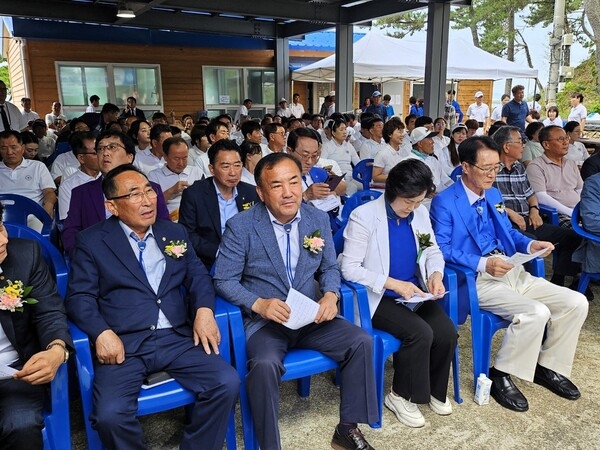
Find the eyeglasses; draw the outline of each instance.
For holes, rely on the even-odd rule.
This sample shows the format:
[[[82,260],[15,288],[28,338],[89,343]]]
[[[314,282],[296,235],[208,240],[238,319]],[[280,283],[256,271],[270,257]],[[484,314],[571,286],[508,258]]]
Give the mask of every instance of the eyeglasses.
[[[136,192],[114,197],[108,198],[108,200],[128,199],[132,204],[139,204],[142,202],[142,198],[145,197],[149,200],[157,199],[157,193],[151,188],[149,188],[144,191]]]
[[[570,139],[566,136],[562,136],[558,138],[546,139],[547,141],[551,141],[555,140],[561,142],[568,142],[569,140]]]
[[[517,144],[524,145],[525,143],[525,142],[522,138],[521,140],[513,141],[506,141],[507,143],[512,144]]]
[[[481,170],[485,175],[498,174],[501,170],[502,168],[500,164],[487,168],[483,168],[476,165],[477,164],[468,163],[471,165]]]
[[[112,143],[102,146],[98,146],[96,149],[96,153],[99,154],[104,153],[104,151],[108,151],[110,153],[114,153],[120,148],[125,150],[125,146],[122,145],[117,143]]]
[[[298,155],[302,160],[307,161],[314,161],[315,163],[320,159],[320,155],[316,155],[302,154],[298,153]]]
[[[98,153],[94,152],[83,152],[81,153],[76,154],[78,155],[95,155]]]

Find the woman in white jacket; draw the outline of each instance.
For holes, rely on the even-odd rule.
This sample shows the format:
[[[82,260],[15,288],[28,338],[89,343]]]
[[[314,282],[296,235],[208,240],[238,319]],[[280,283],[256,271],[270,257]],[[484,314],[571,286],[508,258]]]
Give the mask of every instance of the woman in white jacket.
[[[408,159],[399,163],[389,172],[384,195],[356,209],[351,215],[344,233],[344,250],[340,257],[342,275],[348,280],[362,284],[368,289],[369,303],[373,326],[388,332],[402,340],[402,347],[394,355],[394,375],[392,389],[385,399],[385,405],[394,412],[399,421],[410,427],[423,427],[425,421],[417,405],[428,403],[433,411],[441,415],[451,414],[452,406],[446,395],[448,384],[450,366],[457,340],[456,330],[452,322],[435,300],[423,301],[417,309],[410,309],[414,305],[398,303],[397,299],[406,300],[428,291],[436,296],[446,292],[442,281],[444,266],[443,256],[436,242],[427,210],[421,203],[435,189],[431,171],[421,160]]]

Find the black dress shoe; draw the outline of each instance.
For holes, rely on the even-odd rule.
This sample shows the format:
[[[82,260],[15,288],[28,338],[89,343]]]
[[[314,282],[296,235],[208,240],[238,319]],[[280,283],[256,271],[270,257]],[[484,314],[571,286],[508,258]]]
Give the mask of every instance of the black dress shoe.
[[[366,440],[359,428],[351,429],[347,435],[341,435],[336,427],[331,443],[331,447],[337,450],[375,450]]]
[[[577,400],[581,395],[578,389],[569,379],[562,375],[538,364],[536,368],[534,379],[534,383],[538,384],[545,387],[556,394],[564,398],[571,400]]]
[[[515,385],[509,375],[496,377],[489,376],[492,382],[490,394],[501,406],[519,412],[523,412],[528,410],[528,403],[525,397]]]

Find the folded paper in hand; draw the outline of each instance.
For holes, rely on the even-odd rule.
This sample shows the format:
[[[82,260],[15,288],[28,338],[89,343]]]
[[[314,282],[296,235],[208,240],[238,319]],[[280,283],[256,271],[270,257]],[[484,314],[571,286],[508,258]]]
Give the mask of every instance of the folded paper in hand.
[[[290,307],[291,311],[288,321],[287,321],[282,324],[291,329],[297,329],[314,322],[319,310],[319,304],[295,289],[291,288],[286,299],[286,304]]]

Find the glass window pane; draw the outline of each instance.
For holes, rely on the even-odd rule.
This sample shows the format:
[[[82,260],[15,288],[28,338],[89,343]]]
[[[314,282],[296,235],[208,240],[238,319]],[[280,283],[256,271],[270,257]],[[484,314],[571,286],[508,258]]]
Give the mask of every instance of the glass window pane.
[[[257,104],[275,104],[275,75],[274,71],[270,70],[250,69],[252,70],[248,70],[248,81],[249,97]]]
[[[59,80],[63,103],[66,106],[80,106],[87,105],[88,102],[84,94],[82,75],[82,67],[66,66],[59,66]]]
[[[242,95],[242,70],[234,68],[205,68],[204,73],[204,93],[206,105],[239,105],[243,102]]]
[[[154,68],[137,68],[136,73],[137,77],[136,90],[132,95],[137,98],[137,103],[141,105],[156,105],[161,103],[161,99],[159,97],[159,92],[157,78],[157,70]]]
[[[89,102],[89,97],[93,95],[98,95],[100,98],[100,103],[101,105],[109,101],[108,82],[106,67],[84,67],[85,87],[86,106]]]
[[[136,74],[134,68],[126,67],[115,67],[113,70],[114,83],[115,87],[115,101],[118,106],[125,106],[127,97],[131,96],[135,90],[136,82]]]
[[[219,95],[218,82],[218,69],[214,68],[207,68],[203,71],[204,91],[204,96],[205,104],[208,105],[218,104]]]

